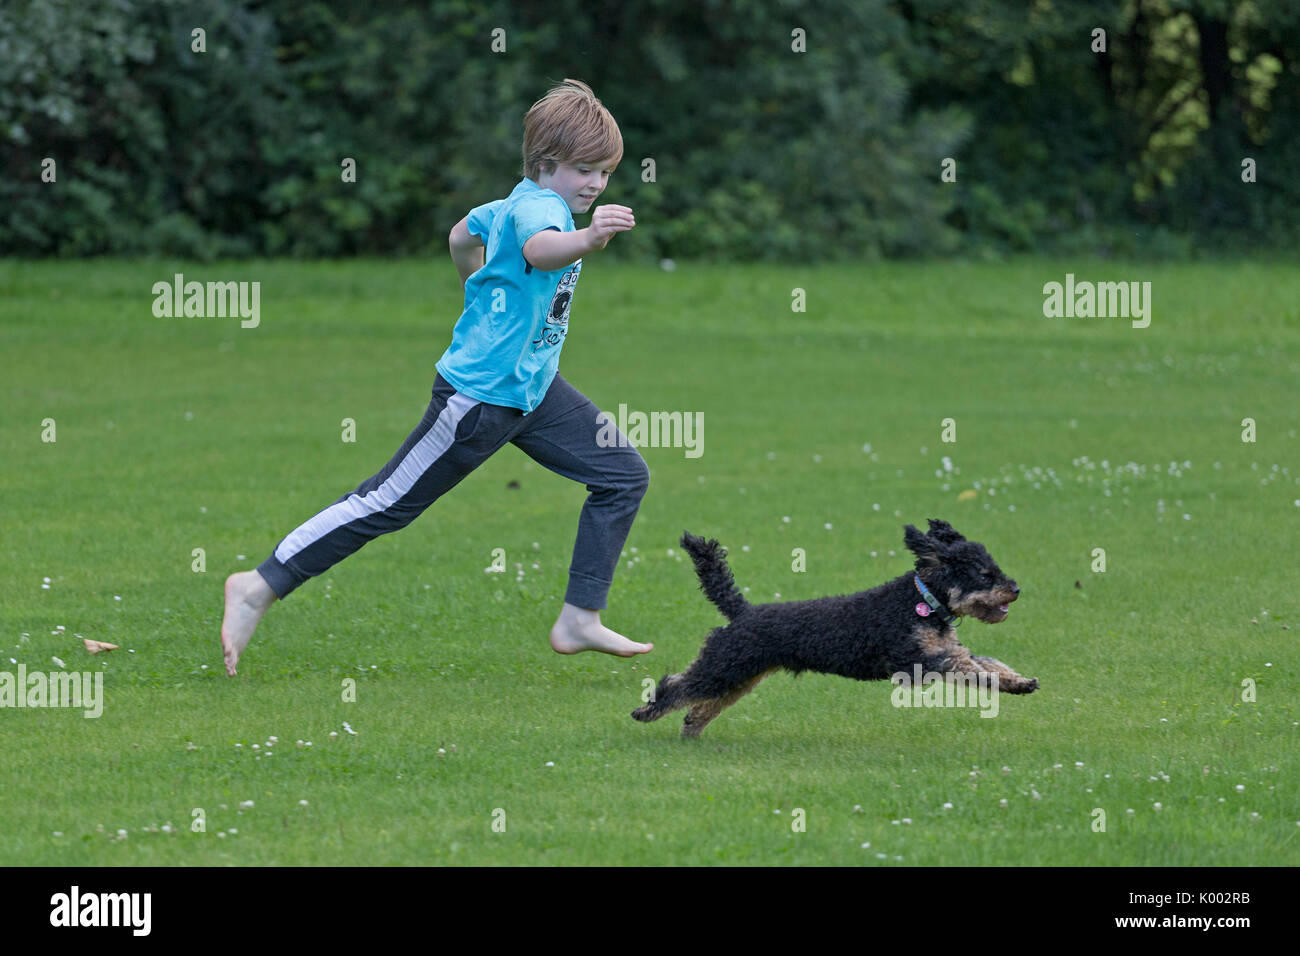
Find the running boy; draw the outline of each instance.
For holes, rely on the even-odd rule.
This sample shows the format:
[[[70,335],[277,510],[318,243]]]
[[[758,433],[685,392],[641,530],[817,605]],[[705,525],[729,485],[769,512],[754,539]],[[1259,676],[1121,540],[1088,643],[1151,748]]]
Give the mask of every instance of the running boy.
[[[383,469],[286,536],[257,570],[232,574],[226,582],[221,638],[227,673],[232,676],[255,628],[270,605],[382,534],[403,528],[508,441],[552,471],[587,485],[590,493],[581,511],[564,605],[549,635],[552,649],[565,655],[591,650],[627,657],[651,651],[653,645],[634,642],[602,625],[600,618],[621,550],[648,484],[648,468],[637,450],[625,441],[597,444],[599,409],[558,374],[558,363],[583,255],[603,249],[615,233],[634,228],[633,210],[616,204],[596,207],[589,227],[577,231],[572,215],[588,211],[624,153],[617,122],[584,83],[567,79],[535,103],[525,117],[523,178],[508,197],[477,207],[451,229],[448,246],[464,286],[464,310],[453,331],[452,342],[438,362],[431,402],[421,422]]]

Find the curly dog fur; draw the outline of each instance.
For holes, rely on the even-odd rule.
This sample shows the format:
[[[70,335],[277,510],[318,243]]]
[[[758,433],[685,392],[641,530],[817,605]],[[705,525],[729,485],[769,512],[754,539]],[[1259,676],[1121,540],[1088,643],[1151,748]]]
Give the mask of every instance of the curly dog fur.
[[[930,519],[927,534],[908,524],[903,541],[916,557],[915,570],[877,587],[853,594],[774,604],[751,605],[739,591],[719,542],[684,533],[681,543],[693,559],[702,590],[730,622],[710,632],[698,657],[684,672],[663,677],[650,702],[631,713],[635,719],[647,722],[688,706],[682,732],[684,737],[698,737],[709,722],[776,670],[833,674],[860,680],[882,680],[920,664],[924,671],[995,675],[999,691],[1029,694],[1038,688],[1038,680],[1022,676],[998,660],[973,656],[956,638],[955,627],[942,620],[970,616],[991,624],[1005,620],[1021,589],[999,569],[983,545],[968,540],[944,521]],[[923,598],[915,582],[919,578],[944,609],[923,616],[917,609]]]

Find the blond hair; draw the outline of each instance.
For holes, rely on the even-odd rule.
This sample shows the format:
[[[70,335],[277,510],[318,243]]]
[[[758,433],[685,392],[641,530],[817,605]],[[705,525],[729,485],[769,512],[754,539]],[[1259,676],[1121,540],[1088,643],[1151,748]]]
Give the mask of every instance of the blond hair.
[[[529,109],[524,121],[523,158],[523,174],[536,182],[542,171],[553,172],[557,163],[599,162],[611,158],[614,165],[622,158],[623,150],[622,138],[616,121],[589,87],[581,81],[566,78],[562,84],[553,87]]]

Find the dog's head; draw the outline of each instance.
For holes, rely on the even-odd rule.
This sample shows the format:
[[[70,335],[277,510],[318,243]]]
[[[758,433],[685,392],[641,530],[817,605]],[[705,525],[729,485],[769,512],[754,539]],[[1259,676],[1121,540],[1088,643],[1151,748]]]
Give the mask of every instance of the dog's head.
[[[1007,619],[1010,603],[1016,600],[1020,590],[1016,582],[1005,575],[981,544],[967,540],[948,523],[940,520],[929,519],[929,532],[923,533],[910,524],[905,527],[904,543],[916,556],[917,573],[928,588],[943,601],[953,614],[972,616],[989,624]]]

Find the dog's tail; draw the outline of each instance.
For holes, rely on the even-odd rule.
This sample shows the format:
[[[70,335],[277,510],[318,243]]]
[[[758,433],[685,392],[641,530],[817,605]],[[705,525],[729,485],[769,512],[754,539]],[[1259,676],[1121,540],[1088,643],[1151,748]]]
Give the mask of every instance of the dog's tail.
[[[732,573],[725,560],[726,553],[717,540],[706,540],[685,532],[681,540],[682,546],[692,557],[702,590],[730,621],[750,606],[736,586]]]

